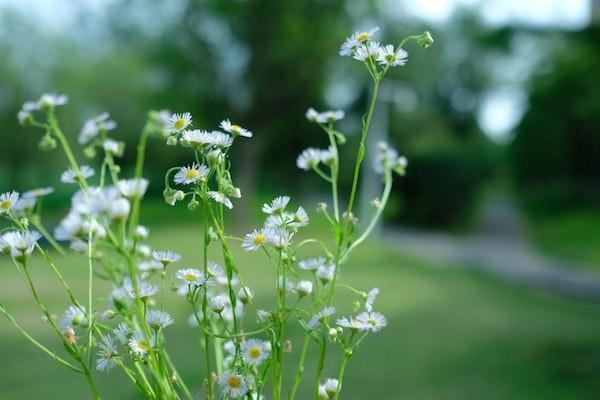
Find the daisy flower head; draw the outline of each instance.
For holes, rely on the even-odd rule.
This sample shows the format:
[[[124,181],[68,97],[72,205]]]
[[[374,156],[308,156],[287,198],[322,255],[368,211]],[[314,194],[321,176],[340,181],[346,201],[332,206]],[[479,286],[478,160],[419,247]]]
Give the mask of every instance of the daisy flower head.
[[[61,176],[61,183],[76,183],[80,180],[84,180],[94,175],[95,173],[94,169],[86,165],[84,165],[79,168],[79,171],[75,171],[70,168],[63,172]]]
[[[150,231],[147,227],[142,225],[138,225],[136,228],[135,232],[136,236],[137,236],[142,239],[147,239],[149,235]]]
[[[48,93],[41,95],[37,102],[37,107],[41,109],[50,110],[58,106],[66,105],[68,101],[68,96],[54,93]]]
[[[259,322],[265,322],[271,320],[272,316],[273,315],[269,312],[265,310],[260,309],[258,310],[257,311],[257,318]]]
[[[368,325],[364,322],[352,317],[345,317],[340,319],[339,318],[336,322],[336,323],[339,327],[349,329],[355,332],[364,331],[368,329]]]
[[[331,146],[324,150],[320,150],[320,155],[321,163],[322,161],[325,165],[332,166],[335,161],[337,158],[337,151]]]
[[[316,271],[316,277],[324,284],[326,284],[332,281],[334,277],[335,269],[335,264],[332,264],[327,266],[325,265],[320,266]]]
[[[404,175],[408,162],[405,157],[399,156],[397,151],[384,142],[379,142],[378,147],[378,152],[376,155],[374,168],[376,172],[381,174],[390,169],[396,172],[401,175]]]
[[[163,329],[173,324],[173,319],[169,313],[159,310],[150,310],[147,314],[146,319],[149,326],[155,330]]]
[[[23,109],[21,109],[17,114],[17,118],[19,122],[19,124],[23,126],[27,126],[33,122],[33,116],[31,112],[32,111],[27,111]]]
[[[233,373],[228,373],[220,375],[218,382],[223,392],[227,396],[232,399],[242,398],[247,394],[248,390],[248,386],[245,379],[242,375]]]
[[[14,191],[10,192],[7,192],[0,194],[0,215],[5,213],[9,211],[19,200],[20,196],[18,192]]]
[[[168,251],[153,251],[152,256],[155,260],[160,262],[161,263],[166,267],[168,265],[172,263],[177,262],[181,259],[181,255],[178,254],[174,252]]]
[[[330,398],[333,398],[340,389],[340,384],[338,380],[336,379],[331,378],[327,378],[323,386],[324,386],[325,391]]]
[[[187,269],[181,269],[176,272],[176,277],[180,280],[189,285],[197,286],[201,286],[205,284],[207,280],[204,274],[200,270],[196,269],[189,268]]]
[[[190,166],[181,167],[174,177],[174,182],[181,184],[192,184],[204,179],[209,173],[209,169],[205,165],[201,164],[194,163]]]
[[[329,110],[319,113],[319,114],[317,118],[317,122],[323,124],[335,122],[340,120],[344,118],[346,113],[342,110]]]
[[[301,298],[311,294],[313,289],[313,284],[311,281],[303,280],[305,281],[301,281],[296,284],[294,290],[298,295]]]
[[[103,338],[101,343],[98,346],[97,358],[96,363],[96,369],[102,372],[106,372],[111,369],[116,365],[117,348],[112,337],[108,335]]]
[[[125,197],[130,198],[134,198],[143,197],[148,187],[149,181],[144,178],[131,178],[133,179],[119,180],[117,183],[117,187],[120,193]]]
[[[83,126],[79,134],[78,139],[78,143],[84,145],[88,143],[96,137],[102,131],[108,131],[113,129],[117,126],[116,122],[110,119],[109,113],[105,112],[97,116],[89,119],[85,121]]]
[[[250,366],[257,366],[270,357],[270,343],[261,341],[257,339],[249,339],[244,342],[241,346],[242,356],[246,364]]]
[[[211,298],[210,298],[209,302],[209,306],[214,313],[220,314],[225,308],[227,304],[227,300],[223,295],[218,295]]]
[[[122,321],[121,323],[119,323],[117,327],[113,329],[113,332],[115,336],[121,343],[121,344],[125,345],[127,344],[129,340],[129,336],[132,334],[131,329],[126,326]]]
[[[192,116],[190,112],[186,112],[181,114],[177,113],[171,114],[166,123],[166,128],[167,132],[171,133],[175,133],[180,132],[187,128],[187,127],[191,125],[192,121]]]
[[[222,204],[228,208],[228,209],[232,209],[233,208],[233,204],[231,201],[224,193],[216,191],[208,191],[207,194],[209,198],[218,203]]]
[[[240,136],[251,138],[254,135],[250,131],[238,125],[234,124],[231,123],[229,119],[228,119],[221,121],[219,127],[230,134],[235,137]]]
[[[306,111],[305,116],[308,120],[312,122],[316,122],[319,114],[314,108],[311,107]]]
[[[365,62],[369,59],[377,60],[379,56],[381,51],[381,47],[379,43],[374,41],[367,44],[363,44],[359,45],[353,55],[354,59]]]
[[[6,233],[1,237],[5,247],[6,246],[10,249],[10,253],[13,258],[19,261],[22,261],[32,254],[34,247],[41,236],[37,231],[27,231],[25,232],[11,231]]]
[[[240,288],[237,294],[238,299],[244,304],[248,303],[254,298],[254,294],[250,287],[245,286]]]
[[[267,234],[268,240],[274,247],[278,249],[282,249],[287,248],[290,244],[293,237],[293,233],[286,230],[282,228],[268,228],[268,232]]]
[[[142,301],[146,301],[149,298],[157,294],[160,288],[156,285],[153,285],[149,283],[144,281],[138,282],[138,287],[139,297]],[[134,288],[129,283],[128,291],[131,297],[134,298],[136,297],[136,293]]]
[[[319,257],[317,258],[311,258],[303,260],[300,261],[297,266],[299,268],[303,270],[310,271],[315,271],[326,264],[326,257]]]
[[[110,204],[108,212],[109,216],[114,219],[119,220],[125,219],[129,214],[131,207],[130,201],[124,198],[119,198]]]
[[[368,312],[372,312],[374,303],[379,293],[379,289],[377,288],[372,288],[367,295],[367,298],[365,302],[365,308]]]
[[[298,168],[308,171],[318,166],[321,161],[321,151],[318,149],[312,148],[308,148],[303,150],[296,160],[296,164]]]
[[[370,40],[377,31],[379,31],[379,27],[375,27],[368,31],[356,31],[349,37],[345,41],[342,45],[339,52],[340,56],[351,56],[358,46]]]
[[[65,311],[62,315],[59,320],[59,326],[62,332],[67,331],[67,328],[71,327],[87,325],[87,318],[83,310],[71,304]]]
[[[325,387],[326,386],[321,384],[321,385],[318,386],[318,399],[321,400],[329,400],[330,398],[326,391]]]
[[[242,244],[242,248],[243,248],[247,251],[256,251],[268,241],[268,239],[265,233],[262,229],[258,230],[254,229],[251,233],[246,234],[244,240]]]
[[[142,332],[137,331],[129,338],[128,345],[130,350],[136,357],[141,358],[145,358],[147,354],[151,351],[155,344],[155,338],[153,337],[147,340]]]
[[[295,227],[303,227],[307,226],[309,222],[309,218],[308,214],[304,208],[300,206],[299,206],[297,210],[293,215],[293,220],[291,224]]]
[[[280,213],[284,211],[286,207],[290,200],[290,196],[277,196],[271,203],[267,204],[267,203],[263,204],[262,209],[263,212],[271,215]]]
[[[23,198],[29,198],[38,199],[46,196],[54,192],[54,188],[50,187],[47,187],[43,188],[39,188],[31,190],[28,191],[23,193]]]
[[[336,313],[336,308],[334,307],[327,307],[313,315],[308,325],[313,329],[314,329],[318,328],[319,324],[323,323],[329,317]]]
[[[382,65],[391,67],[398,66],[402,66],[406,64],[408,55],[404,49],[400,48],[395,50],[393,45],[389,44],[382,47],[377,58],[377,62]]]
[[[223,267],[219,264],[215,262],[212,261],[208,261],[207,266],[207,271],[208,277],[216,280],[220,280],[221,278],[225,278],[225,271]]]
[[[366,329],[372,332],[378,332],[386,326],[387,326],[387,320],[384,315],[378,312],[362,312],[356,317],[356,321],[357,320],[365,325]]]

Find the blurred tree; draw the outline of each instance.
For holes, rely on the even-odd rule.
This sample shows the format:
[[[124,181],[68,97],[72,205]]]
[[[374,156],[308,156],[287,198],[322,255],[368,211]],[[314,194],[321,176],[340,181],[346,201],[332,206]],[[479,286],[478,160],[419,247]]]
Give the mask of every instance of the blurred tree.
[[[531,79],[530,107],[517,129],[517,135],[510,149],[512,164],[523,195],[539,207],[571,207],[577,204],[596,204],[600,198],[600,96],[600,28],[596,26],[581,32],[570,34],[562,47],[547,60],[548,69]]]

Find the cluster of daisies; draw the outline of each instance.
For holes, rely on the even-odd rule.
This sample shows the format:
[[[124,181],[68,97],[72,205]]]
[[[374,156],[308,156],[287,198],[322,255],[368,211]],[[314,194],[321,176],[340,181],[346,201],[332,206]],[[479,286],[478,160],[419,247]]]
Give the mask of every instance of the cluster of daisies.
[[[408,54],[403,48],[396,48],[390,44],[382,46],[377,42],[371,39],[380,28],[376,27],[368,31],[358,31],[346,39],[342,45],[339,52],[340,56],[350,56],[357,60],[365,62],[376,62],[383,66],[390,67],[406,65]]]
[[[252,132],[236,124],[231,123],[229,119],[224,120],[219,124],[220,130],[209,131],[196,129],[192,129],[192,115],[188,112],[171,114],[166,123],[167,144],[172,145],[179,144],[193,149],[196,161],[190,164],[172,169],[167,174],[174,172],[173,183],[182,186],[191,186],[193,190],[186,192],[180,189],[174,189],[167,183],[164,193],[165,201],[171,205],[183,200],[188,196],[192,198],[188,205],[192,209],[198,206],[197,197],[205,197],[230,209],[234,208],[231,198],[241,198],[241,190],[234,186],[229,173],[224,171],[222,167],[226,160],[228,151],[237,137],[252,138]],[[207,186],[213,176],[217,186],[212,190]],[[203,185],[207,185],[206,190],[201,190]]]

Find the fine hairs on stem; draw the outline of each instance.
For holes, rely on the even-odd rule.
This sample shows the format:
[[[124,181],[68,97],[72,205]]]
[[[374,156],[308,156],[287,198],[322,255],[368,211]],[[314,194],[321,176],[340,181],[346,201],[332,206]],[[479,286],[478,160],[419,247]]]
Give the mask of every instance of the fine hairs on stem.
[[[4,303],[0,303],[0,313],[27,341],[61,365],[84,377],[94,400],[102,397],[95,380],[98,373],[121,371],[144,399],[273,399],[342,399],[344,376],[363,340],[388,325],[385,316],[374,309],[379,289],[362,290],[342,282],[342,270],[352,251],[365,241],[380,220],[391,193],[394,175],[404,175],[408,162],[386,143],[377,144],[374,169],[381,175],[382,196],[372,200],[372,212],[359,218],[353,212],[380,84],[390,70],[405,65],[408,55],[403,46],[414,40],[424,49],[434,42],[429,32],[404,38],[398,45],[381,45],[372,39],[378,29],[356,32],[346,39],[338,53],[362,63],[372,81],[372,94],[360,128],[358,147],[349,145],[337,122],[345,117],[341,110],[319,112],[310,107],[305,116],[324,133],[325,149],[307,148],[297,157],[296,166],[327,182],[332,194],[317,206],[315,218],[322,218],[331,226],[331,241],[304,236],[304,229],[312,219],[308,211],[284,194],[261,206],[265,222],[240,238],[230,233],[226,215],[243,196],[232,178],[230,148],[254,137],[251,131],[225,118],[214,131],[195,129],[191,112],[151,111],[139,137],[133,177],[123,178],[117,160],[124,155],[124,144],[111,136],[116,124],[106,112],[86,121],[77,138],[83,152],[97,168],[79,163],[77,154],[61,127],[57,111],[68,102],[67,96],[51,93],[25,103],[17,116],[21,124],[43,130],[40,146],[46,150],[61,149],[69,168],[61,175],[61,182],[75,188],[70,211],[51,234],[42,219],[42,199],[53,193],[53,188],[41,188],[22,193],[11,191],[0,194],[0,216],[7,222],[0,232],[0,251],[10,257],[44,318],[64,352],[36,340],[7,309]],[[198,236],[192,239],[198,250],[185,261],[190,267],[179,267],[182,256],[173,250],[153,249],[147,244],[149,229],[140,224],[141,207],[149,182],[143,176],[147,142],[157,137],[170,146],[180,146],[189,152],[189,162],[165,170],[163,197],[170,206],[185,202],[198,226]],[[195,357],[197,369],[185,382],[168,350],[168,331],[175,321],[165,309],[169,287],[176,288],[180,298],[169,303],[189,307],[189,324],[198,334],[198,351],[189,351],[189,357]],[[57,318],[37,289],[28,261],[37,255],[48,265],[72,304]],[[259,253],[269,265],[273,292],[256,297],[239,270],[245,266],[244,256],[235,258],[234,247]],[[83,256],[70,261],[86,260],[87,296],[81,300],[72,290],[59,265],[73,253]],[[349,193],[340,193],[339,177],[342,170],[351,171],[352,181]],[[286,356],[295,349],[289,332],[300,329],[304,336],[297,357]],[[347,289],[355,298],[354,304],[336,304],[336,288]],[[98,280],[109,281],[111,289],[102,302],[96,289]],[[354,164],[341,165],[339,152],[351,152]],[[313,376],[304,376],[306,364],[314,361]],[[52,247],[48,252],[37,242],[44,237]],[[335,379],[324,376],[322,371],[336,369]],[[305,378],[311,389],[299,395]],[[320,252],[319,256],[306,258],[307,250]],[[338,308],[351,314],[337,317]],[[341,360],[331,358],[341,350]]]

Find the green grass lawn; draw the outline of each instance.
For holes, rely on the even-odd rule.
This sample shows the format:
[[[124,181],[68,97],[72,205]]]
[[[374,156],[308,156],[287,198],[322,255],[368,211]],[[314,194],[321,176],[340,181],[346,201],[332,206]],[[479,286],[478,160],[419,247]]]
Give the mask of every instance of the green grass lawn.
[[[382,332],[367,339],[349,365],[342,399],[412,400],[521,399],[600,399],[600,307],[590,305],[506,285],[484,276],[454,268],[428,264],[398,253],[395,249],[371,243],[359,250],[345,267],[342,280],[365,290],[377,285],[382,291],[376,307],[388,316],[389,324]],[[48,357],[29,345],[5,319],[0,320],[0,399],[89,399],[84,378],[56,365]],[[198,389],[203,364],[198,345],[198,335],[184,323],[188,313],[185,301],[170,293],[166,309],[175,316],[177,324],[169,329],[167,337],[172,354],[189,384]],[[35,336],[52,348],[60,351],[60,347],[40,319],[40,314],[11,263],[5,257],[0,263],[0,299]],[[174,249],[184,254],[181,266],[198,265],[200,252],[197,229],[188,223],[154,227],[151,242],[157,249]],[[236,255],[241,272],[251,286],[264,293],[272,282],[271,266],[258,254],[247,255],[238,251]],[[60,314],[68,303],[50,272],[39,261],[33,267],[41,292],[55,314]],[[133,399],[138,397],[117,370],[99,377],[100,389],[106,400]],[[85,292],[86,268],[75,260],[63,260],[61,268],[80,294]],[[347,311],[351,299],[345,291],[340,291],[340,307]],[[336,375],[337,354],[326,366],[327,374]],[[299,340],[294,340],[294,350],[285,362],[292,365],[299,350]],[[270,299],[263,295],[256,299],[267,308]],[[308,377],[312,377],[313,353],[309,361]],[[292,335],[299,338],[297,329]],[[311,398],[305,394],[300,400]]]
[[[534,240],[542,250],[550,254],[569,260],[580,262],[584,268],[600,273],[600,210],[589,210],[574,210],[548,215],[531,215],[529,221],[530,228]]]

